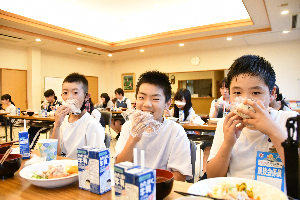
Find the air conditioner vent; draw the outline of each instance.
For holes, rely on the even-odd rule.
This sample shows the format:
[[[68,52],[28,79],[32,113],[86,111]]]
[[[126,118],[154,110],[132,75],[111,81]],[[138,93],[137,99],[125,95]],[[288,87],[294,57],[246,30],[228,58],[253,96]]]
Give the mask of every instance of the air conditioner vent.
[[[300,13],[295,13],[297,14],[291,14],[290,16],[290,20],[291,24],[290,25],[291,29],[299,29],[300,27],[300,20],[299,18],[298,20],[299,16]]]
[[[89,54],[98,55],[100,56],[101,54],[93,52],[87,51],[82,51]]]
[[[15,39],[21,40],[25,40],[25,39],[18,37],[5,34],[0,33],[0,34],[1,37],[5,37]]]

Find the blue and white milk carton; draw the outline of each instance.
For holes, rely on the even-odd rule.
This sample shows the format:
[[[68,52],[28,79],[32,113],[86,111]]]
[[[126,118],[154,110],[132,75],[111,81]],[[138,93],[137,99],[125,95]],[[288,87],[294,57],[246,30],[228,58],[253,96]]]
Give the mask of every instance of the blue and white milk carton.
[[[81,189],[90,191],[90,184],[89,165],[89,150],[92,150],[93,148],[88,146],[84,146],[84,147],[77,149],[78,166],[78,170],[79,188]]]
[[[134,168],[125,172],[125,189],[126,199],[135,200],[150,200],[148,199],[156,200],[156,170],[155,170],[148,168],[140,169],[142,168]]]
[[[133,166],[135,165],[131,162],[125,161],[127,162],[122,162],[114,165],[114,173],[115,191],[115,199],[118,200],[125,199],[125,172],[133,168],[140,167],[138,166]]]
[[[22,155],[22,159],[30,159],[30,152],[29,143],[28,132],[26,131],[22,131],[20,132],[19,133],[19,142],[20,154]]]
[[[90,192],[102,195],[103,194],[111,190],[111,179],[110,158],[110,150],[108,149],[94,149],[89,151],[89,157],[90,177]]]

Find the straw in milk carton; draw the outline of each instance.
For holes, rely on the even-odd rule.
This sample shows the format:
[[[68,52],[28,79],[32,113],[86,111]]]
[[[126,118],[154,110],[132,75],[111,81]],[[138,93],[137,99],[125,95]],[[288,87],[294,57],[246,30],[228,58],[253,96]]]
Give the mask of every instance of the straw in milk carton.
[[[125,199],[125,172],[130,169],[140,167],[138,166],[137,165],[137,150],[135,147],[133,152],[134,152],[133,156],[134,160],[134,163],[128,161],[119,163],[114,165],[114,173],[115,191],[115,199],[118,200]]]
[[[94,149],[89,151],[89,156],[90,176],[90,191],[94,193],[102,195],[103,194],[111,190],[111,180],[110,159],[110,150],[108,149]]]
[[[90,185],[89,166],[89,150],[92,150],[93,148],[89,146],[84,146],[84,147],[77,149],[78,166],[78,170],[79,188],[81,189],[90,191]]]
[[[126,199],[139,200],[144,200],[149,199],[156,200],[156,170],[144,167],[144,152],[142,149],[141,154],[141,167],[133,168],[125,172],[125,189]]]

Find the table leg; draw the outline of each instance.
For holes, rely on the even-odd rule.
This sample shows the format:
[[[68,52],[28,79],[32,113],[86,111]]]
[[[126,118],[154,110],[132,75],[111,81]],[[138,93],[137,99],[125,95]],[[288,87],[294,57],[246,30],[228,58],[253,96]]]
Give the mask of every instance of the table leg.
[[[4,118],[5,124],[5,133],[6,143],[7,141],[7,120],[8,119]]]
[[[10,130],[10,138],[12,142],[12,128],[13,124],[11,123],[11,119],[9,117]]]

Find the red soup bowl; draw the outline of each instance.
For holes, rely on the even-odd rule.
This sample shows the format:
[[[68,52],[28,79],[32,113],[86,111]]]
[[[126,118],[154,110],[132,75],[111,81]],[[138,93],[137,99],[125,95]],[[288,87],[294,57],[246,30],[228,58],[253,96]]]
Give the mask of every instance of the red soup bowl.
[[[173,185],[174,180],[174,176],[173,173],[167,170],[160,169],[156,169],[156,199],[159,200],[163,199],[169,195],[171,193]]]
[[[21,165],[22,159],[22,155],[18,154],[10,154],[6,159],[2,165],[0,163],[0,179],[4,179],[8,178],[13,177],[15,172],[18,171]],[[0,161],[4,155],[5,154],[0,154]]]
[[[5,154],[5,153],[12,145],[12,143],[3,143],[5,144],[0,144],[0,154]]]

